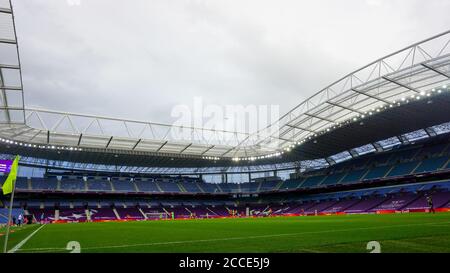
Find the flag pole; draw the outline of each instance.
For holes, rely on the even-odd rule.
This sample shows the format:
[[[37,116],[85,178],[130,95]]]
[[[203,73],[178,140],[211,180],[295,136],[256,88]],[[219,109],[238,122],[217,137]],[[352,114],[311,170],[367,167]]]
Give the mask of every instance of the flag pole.
[[[12,216],[13,200],[14,200],[15,186],[16,178],[13,182],[13,187],[10,199],[10,205],[8,215],[8,219],[6,232],[5,237],[3,253],[7,253],[7,246],[10,230],[11,220]]]

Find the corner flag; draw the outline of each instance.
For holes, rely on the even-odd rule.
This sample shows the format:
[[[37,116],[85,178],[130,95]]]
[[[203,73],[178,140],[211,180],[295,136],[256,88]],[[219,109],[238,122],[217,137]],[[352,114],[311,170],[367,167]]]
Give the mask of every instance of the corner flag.
[[[16,180],[18,168],[19,156],[17,155],[14,160],[11,167],[11,170],[7,178],[2,187],[3,194],[5,195],[11,193],[13,193],[12,192],[14,188],[14,184]]]

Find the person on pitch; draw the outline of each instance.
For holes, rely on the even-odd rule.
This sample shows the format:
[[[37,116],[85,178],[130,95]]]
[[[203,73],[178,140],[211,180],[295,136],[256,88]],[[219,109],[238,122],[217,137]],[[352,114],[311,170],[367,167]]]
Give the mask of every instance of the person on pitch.
[[[429,195],[426,197],[429,208],[429,213],[433,213],[434,215],[435,211],[433,202],[432,197],[433,196]]]

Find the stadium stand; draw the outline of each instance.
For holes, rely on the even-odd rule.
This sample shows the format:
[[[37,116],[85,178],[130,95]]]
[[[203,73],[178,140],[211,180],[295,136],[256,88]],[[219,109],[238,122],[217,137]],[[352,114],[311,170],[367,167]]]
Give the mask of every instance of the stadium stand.
[[[367,169],[361,169],[359,170],[355,170],[351,171],[344,176],[341,180],[340,183],[343,184],[354,183],[360,181],[364,175],[365,174],[367,173]]]
[[[160,220],[171,218],[191,218],[284,215],[350,214],[357,213],[391,213],[429,210],[426,198],[432,197],[437,210],[450,211],[450,127],[448,111],[450,103],[448,68],[450,52],[448,32],[442,33],[403,49],[351,73],[318,92],[281,117],[277,125],[278,136],[259,134],[270,130],[261,130],[244,138],[237,132],[231,132],[232,139],[221,139],[231,133],[203,128],[180,128],[191,138],[179,139],[172,135],[180,126],[102,117],[26,107],[22,82],[11,85],[3,83],[18,81],[8,77],[22,75],[17,38],[12,8],[2,6],[0,10],[5,16],[0,32],[0,44],[10,47],[0,64],[0,70],[3,94],[0,104],[4,116],[0,125],[0,153],[2,160],[9,161],[16,155],[23,157],[15,192],[14,215],[21,213],[31,215],[36,220],[71,222],[95,221]],[[5,213],[10,201],[5,196],[0,196],[0,224],[5,223]],[[9,64],[9,58],[19,61]],[[401,59],[402,63],[395,63],[393,59]],[[12,70],[19,73],[3,73]]]
[[[118,214],[121,219],[142,220],[144,220],[145,219],[143,214],[140,212],[138,208],[116,208],[116,210]]]
[[[56,177],[50,177],[46,178],[33,178],[31,181],[32,189],[35,190],[57,190],[57,181]]]
[[[420,163],[416,161],[412,161],[414,162],[409,162],[401,163],[397,165],[394,166],[388,174],[387,176],[391,177],[394,176],[400,176],[407,175],[413,172],[418,165]]]
[[[205,183],[201,182],[200,184],[199,182],[199,187],[201,187],[202,188],[204,192],[213,193],[217,193],[222,192],[220,188],[216,185],[211,183]]]
[[[322,175],[317,175],[319,176],[315,176],[307,177],[304,181],[300,186],[300,187],[305,188],[315,187],[320,184],[320,183],[326,179],[326,176]]]
[[[129,180],[116,178],[112,178],[111,182],[115,191],[132,192],[136,192],[136,190],[135,186],[133,182]]]
[[[429,172],[438,170],[443,167],[446,162],[448,161],[448,157],[442,156],[444,157],[432,158],[426,159],[422,161],[418,167],[414,170],[414,174],[415,173]]]
[[[19,189],[24,190],[28,190],[29,188],[28,182],[28,178],[24,177],[18,177],[16,181],[16,188]],[[3,181],[7,178],[5,177],[1,177],[2,181]]]
[[[6,224],[8,222],[8,218],[9,210],[4,208],[0,208],[0,225]],[[12,214],[11,214],[16,220],[21,213],[23,216],[24,212],[23,209],[17,208],[13,208],[12,210]]]
[[[364,177],[365,180],[369,180],[382,178],[385,177],[388,172],[391,168],[391,166],[379,166],[369,170],[368,172]]]
[[[298,188],[301,183],[303,182],[302,180],[294,179],[288,179],[284,181],[280,187],[279,190],[287,190],[294,189]]]
[[[86,210],[81,208],[78,208],[74,209],[60,209],[59,212],[59,221],[76,222],[86,222],[88,219],[86,212]]]
[[[51,221],[55,220],[55,209],[51,209],[47,208],[43,209],[33,208],[28,209],[28,211],[33,217],[36,221],[40,221],[43,214],[43,219],[46,221]]]
[[[382,213],[386,211],[423,211],[427,209],[426,196],[432,196],[436,208],[450,208],[450,182],[444,181],[381,187],[323,194],[314,194],[295,198],[284,204],[277,202],[265,202],[261,199],[262,204],[238,204],[233,202],[226,204],[220,204],[216,200],[193,202],[195,201],[181,202],[166,199],[158,203],[146,201],[123,200],[109,201],[95,200],[71,201],[75,208],[59,208],[59,221],[87,221],[86,204],[90,207],[90,217],[92,221],[129,220],[160,219],[170,218],[173,212],[175,218],[190,218],[194,216],[198,218],[229,217],[231,208],[237,210],[239,215],[246,215],[248,210],[252,216],[264,216],[271,209],[273,215],[305,214],[309,215],[343,213]],[[27,204],[28,211],[38,220],[44,212],[46,222],[55,220],[55,202],[46,202],[30,200]],[[101,208],[97,208],[97,204],[101,204]]]
[[[138,190],[138,191],[145,192],[161,192],[157,184],[153,180],[153,179],[148,180],[144,178],[142,179],[138,178],[134,180],[134,184],[135,183]]]
[[[331,185],[338,184],[345,175],[345,173],[343,172],[339,173],[335,173],[327,176],[320,184],[320,185],[324,185],[326,186]]]
[[[173,182],[174,181],[166,180],[164,181],[160,180],[156,180],[157,187],[158,186],[161,190],[163,192],[181,192],[181,190],[178,184]]]
[[[88,190],[93,191],[112,191],[112,189],[110,181],[105,178],[97,178],[99,177],[94,178],[88,177],[87,182],[87,186]]]
[[[89,210],[90,214],[90,218],[95,221],[102,220],[116,220],[118,219],[113,210],[114,209],[108,208],[98,208],[94,209],[91,209]]]
[[[437,209],[449,208],[450,198],[450,184],[448,171],[450,162],[450,141],[445,139],[431,143],[423,142],[405,146],[399,145],[387,151],[372,153],[320,169],[293,173],[285,180],[275,177],[258,178],[244,183],[207,183],[200,178],[184,176],[164,176],[154,175],[134,177],[114,175],[88,174],[77,173],[60,175],[53,173],[40,177],[18,177],[16,185],[18,193],[24,192],[28,194],[22,197],[19,193],[15,206],[18,211],[23,210],[38,220],[44,214],[45,221],[64,221],[73,222],[96,221],[161,219],[172,218],[183,218],[230,217],[235,209],[238,215],[266,216],[271,210],[273,215],[304,214],[308,215],[344,213],[377,213],[401,211],[423,211],[429,209],[425,196],[432,196]],[[2,199],[0,204],[4,207],[8,206],[8,200]],[[116,194],[107,198],[97,193]],[[60,193],[69,193],[72,195],[57,195]],[[246,198],[249,193],[255,196]]]
[[[179,182],[179,183],[184,190],[185,188],[185,192],[191,192],[195,193],[202,192],[202,191],[195,182],[183,181],[181,182]]]
[[[86,189],[86,187],[85,182],[82,177],[62,177],[61,181],[60,182],[60,190],[65,191],[85,191]]]

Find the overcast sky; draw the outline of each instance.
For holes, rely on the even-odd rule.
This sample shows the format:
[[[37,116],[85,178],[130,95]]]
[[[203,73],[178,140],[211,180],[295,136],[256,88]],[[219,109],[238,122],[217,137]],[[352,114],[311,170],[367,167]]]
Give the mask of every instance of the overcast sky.
[[[281,113],[286,112],[304,99],[333,81],[379,57],[450,28],[450,0],[319,0],[302,1],[224,0],[127,0],[13,0],[22,61],[26,105],[58,110],[171,123],[170,115],[172,108],[179,104],[192,105],[194,96],[202,97],[205,103],[225,105],[230,104],[256,105],[279,104]]]

